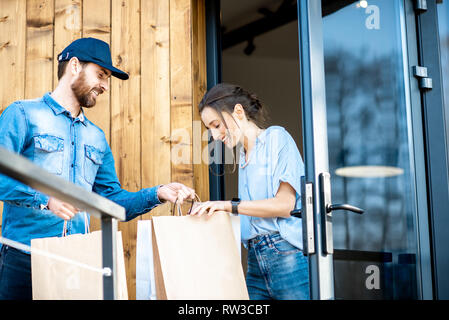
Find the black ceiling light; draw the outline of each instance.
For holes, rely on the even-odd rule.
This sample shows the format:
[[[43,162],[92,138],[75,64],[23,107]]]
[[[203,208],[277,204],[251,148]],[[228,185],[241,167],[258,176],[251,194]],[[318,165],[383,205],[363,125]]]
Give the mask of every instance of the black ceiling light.
[[[248,42],[248,43],[244,50],[245,55],[250,56],[254,51],[256,47],[255,46],[253,42],[253,39],[249,39]]]

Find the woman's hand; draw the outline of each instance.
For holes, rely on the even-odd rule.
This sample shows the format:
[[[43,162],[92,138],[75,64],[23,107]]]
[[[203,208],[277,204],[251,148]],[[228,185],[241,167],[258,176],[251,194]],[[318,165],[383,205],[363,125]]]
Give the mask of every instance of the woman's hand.
[[[238,207],[238,214],[264,218],[272,218],[277,217],[286,218],[290,218],[291,216],[290,212],[295,208],[296,198],[296,193],[294,188],[288,183],[282,181],[276,195],[274,198],[246,201],[241,201]],[[212,215],[217,211],[221,211],[232,212],[232,206],[231,201],[207,201],[209,202],[195,203],[190,214],[200,216],[207,212],[208,215]]]
[[[203,215],[207,210],[207,215],[210,216],[215,212],[218,211],[222,211],[231,212],[232,210],[232,206],[230,201],[209,201],[205,202],[195,203],[190,213],[190,215],[195,215],[199,216]]]

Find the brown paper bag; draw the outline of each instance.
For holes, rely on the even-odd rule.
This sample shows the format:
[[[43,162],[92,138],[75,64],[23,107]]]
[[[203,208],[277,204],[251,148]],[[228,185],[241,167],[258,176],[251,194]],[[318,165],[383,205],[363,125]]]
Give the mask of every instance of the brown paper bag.
[[[103,299],[103,276],[100,272],[66,262],[39,254],[34,254],[32,249],[35,249],[66,258],[96,268],[97,270],[102,268],[102,240],[101,231],[96,231],[91,233],[70,235],[65,237],[58,237],[35,239],[31,240],[32,255],[31,253],[32,273],[32,291],[34,300],[99,300]],[[128,298],[121,231],[117,231],[117,266],[118,298],[122,300],[127,300]]]
[[[221,211],[209,217],[205,215],[200,217],[194,216],[160,216],[152,218],[153,255],[156,289],[157,299],[184,299],[188,300],[205,299],[214,300],[249,299],[239,254],[234,237],[229,214]]]

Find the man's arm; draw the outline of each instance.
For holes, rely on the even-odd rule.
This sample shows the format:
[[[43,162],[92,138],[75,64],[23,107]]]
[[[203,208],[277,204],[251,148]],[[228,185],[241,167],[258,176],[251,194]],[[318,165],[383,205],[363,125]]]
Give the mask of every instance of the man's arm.
[[[143,189],[137,192],[132,192],[122,189],[115,170],[115,165],[112,153],[109,146],[108,146],[103,159],[103,162],[98,171],[94,182],[93,191],[124,207],[126,211],[126,221],[131,220],[142,214],[146,213],[165,201],[169,201],[173,203],[177,200],[181,202],[187,198],[194,199],[195,191],[180,183],[171,183]]]
[[[28,128],[25,113],[23,107],[19,102],[15,102],[4,110],[0,117],[0,145],[10,151],[21,154],[27,142],[27,134]],[[15,205],[28,207],[38,209],[48,204],[49,197],[15,180],[0,174],[0,200],[11,203]]]

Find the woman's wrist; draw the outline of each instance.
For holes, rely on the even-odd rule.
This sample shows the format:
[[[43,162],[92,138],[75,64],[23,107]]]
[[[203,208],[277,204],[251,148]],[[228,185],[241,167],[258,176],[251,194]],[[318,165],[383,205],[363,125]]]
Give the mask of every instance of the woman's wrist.
[[[232,212],[232,205],[231,201],[225,201],[225,206],[224,204],[225,209],[224,211],[228,212]]]

